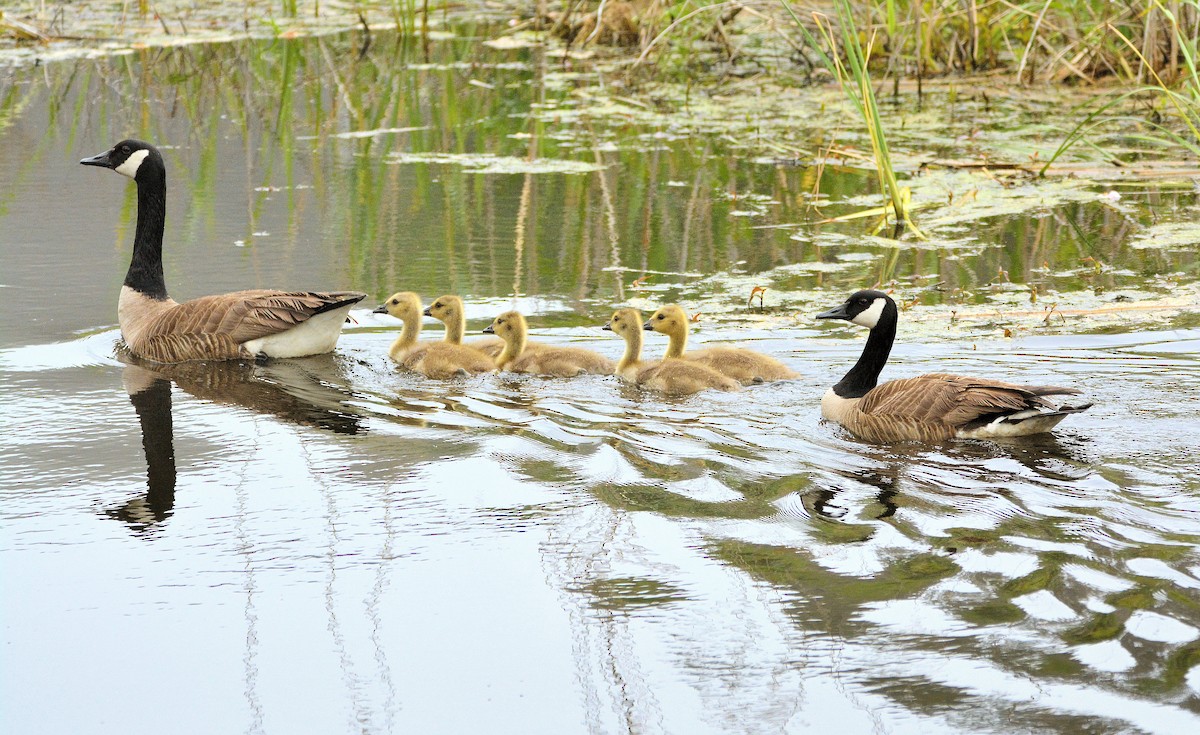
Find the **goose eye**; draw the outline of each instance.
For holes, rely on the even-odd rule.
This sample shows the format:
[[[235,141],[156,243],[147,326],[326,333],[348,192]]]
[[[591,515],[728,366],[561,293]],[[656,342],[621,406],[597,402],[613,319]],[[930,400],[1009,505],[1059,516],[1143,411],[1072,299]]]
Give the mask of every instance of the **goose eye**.
[[[398,299],[392,299],[391,302],[394,305],[398,305],[399,301]]]
[[[665,317],[661,314],[656,317],[659,320],[663,320]]]
[[[130,146],[124,144],[121,148],[121,152],[127,155],[131,152]]]
[[[442,306],[441,302],[436,302],[433,306],[433,308],[441,308]]]

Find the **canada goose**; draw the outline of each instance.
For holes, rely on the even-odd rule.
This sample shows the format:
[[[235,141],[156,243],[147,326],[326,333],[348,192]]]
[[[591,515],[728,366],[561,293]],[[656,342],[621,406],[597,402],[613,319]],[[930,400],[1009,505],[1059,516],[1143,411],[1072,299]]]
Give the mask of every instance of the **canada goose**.
[[[778,360],[752,350],[719,346],[709,347],[691,352],[686,352],[690,320],[682,308],[673,304],[659,308],[644,325],[645,330],[667,334],[670,339],[665,357],[682,359],[704,365],[745,385],[794,378],[799,376]]]
[[[421,327],[422,314],[420,298],[413,292],[397,292],[372,312],[389,314],[404,321],[402,331],[389,350],[390,357],[402,366],[430,378],[441,379],[478,373],[495,371],[495,365],[492,359],[484,353],[468,345],[451,343],[446,341],[417,342]]]
[[[518,311],[508,311],[498,316],[483,332],[490,334],[495,334],[503,339],[505,347],[495,361],[498,369],[522,373],[529,373],[559,377],[573,377],[583,374],[612,374],[616,368],[612,361],[590,350],[574,347],[544,346],[532,352],[526,350],[528,326],[525,318]]]
[[[603,329],[614,332],[625,339],[626,345],[625,352],[616,367],[615,374],[624,380],[664,393],[679,395],[686,395],[707,389],[734,391],[740,389],[740,384],[700,363],[673,358],[656,361],[641,361],[644,328],[641,314],[637,309],[625,308],[616,311]]]
[[[462,344],[465,331],[465,311],[462,299],[455,295],[442,295],[423,311],[424,316],[430,316],[442,321],[445,325],[444,342],[457,345]],[[470,347],[483,352],[494,360],[504,348],[503,340],[495,338],[474,340],[466,344]]]
[[[911,440],[941,441],[953,438],[1014,437],[1050,431],[1067,415],[1087,409],[1091,404],[1056,407],[1043,396],[1080,393],[1075,389],[1051,386],[1028,386],[942,373],[927,374],[912,378],[894,380],[875,386],[888,358],[896,334],[898,311],[895,302],[881,291],[863,290],[853,294],[844,304],[818,315],[818,319],[843,319],[870,329],[868,340],[857,363],[822,399],[822,417],[839,423],[862,440],[880,442]]]
[[[359,292],[289,292],[266,290],[251,290],[208,296],[177,304],[167,295],[162,264],[162,244],[165,219],[166,173],[161,153],[148,143],[125,139],[106,152],[79,161],[84,165],[109,168],[136,181],[138,195],[137,218],[132,260],[119,297],[118,318],[123,340],[134,355],[160,363],[174,363],[192,360],[219,360],[264,357],[299,357],[331,351],[335,346],[350,308],[367,296]]]

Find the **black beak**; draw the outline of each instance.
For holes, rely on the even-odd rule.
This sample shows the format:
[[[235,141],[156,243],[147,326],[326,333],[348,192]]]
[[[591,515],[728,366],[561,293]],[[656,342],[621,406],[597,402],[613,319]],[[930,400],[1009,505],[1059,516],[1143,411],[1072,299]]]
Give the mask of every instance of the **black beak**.
[[[424,316],[427,316],[432,317],[431,310],[432,307],[428,307],[422,312]]]
[[[385,314],[389,312],[387,311],[386,304],[382,304],[374,309],[371,313],[380,314]]]
[[[652,320],[647,320],[643,326],[643,330],[648,331],[654,331],[652,324]]]
[[[482,330],[483,333],[488,334],[494,334],[495,332],[492,325],[488,326]]]
[[[113,168],[110,158],[112,151],[111,149],[100,154],[79,160],[79,163],[83,165],[94,166],[109,168]]]
[[[602,326],[602,330],[609,331],[613,331],[610,323],[606,323],[606,324]]]
[[[822,313],[816,316],[817,319],[842,319],[849,320],[852,318],[847,309],[848,303],[844,303],[832,309]]]

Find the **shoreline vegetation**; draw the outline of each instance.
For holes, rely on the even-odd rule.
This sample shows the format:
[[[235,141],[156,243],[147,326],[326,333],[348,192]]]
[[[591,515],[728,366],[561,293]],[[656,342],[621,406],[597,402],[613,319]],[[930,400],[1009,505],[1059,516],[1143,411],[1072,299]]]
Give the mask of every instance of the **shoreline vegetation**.
[[[20,0],[0,16],[0,69],[77,56],[114,54],[186,44],[346,33],[347,65],[363,59],[385,31],[397,30],[419,60],[423,44],[464,34],[495,49],[538,48],[549,78],[571,90],[572,105],[533,112],[538,121],[587,126],[605,120],[723,137],[752,161],[811,169],[811,192],[795,192],[814,213],[805,223],[769,226],[860,225],[871,246],[961,252],[965,230],[982,221],[1092,202],[1120,217],[1131,217],[1121,193],[1132,187],[1193,191],[1200,172],[1200,78],[1194,65],[1200,26],[1200,0],[1099,3],[1049,0],[939,3],[874,0],[518,0],[454,2],[418,0],[306,1],[132,0],[101,5]],[[1196,310],[1200,295],[1188,272],[1181,283],[1173,276],[1117,305],[1099,297],[1053,300],[1045,284],[1017,291],[974,315],[966,310],[932,313],[932,321],[1004,321],[1031,309],[1030,322],[1051,326],[1064,315],[1085,316],[1094,329],[1109,328],[1150,310],[1166,322]],[[1139,238],[1187,251],[1200,241],[1200,224],[1168,218],[1139,227]],[[834,170],[867,172],[861,196],[842,199],[836,213],[823,214],[822,175]],[[766,284],[774,295],[786,293],[787,273],[775,281],[732,273],[707,274],[732,294]],[[1082,255],[1073,270],[1086,275],[1112,270],[1106,260]],[[880,266],[880,283],[888,284],[892,268]],[[1190,255],[1177,270],[1194,271]],[[1042,274],[1053,272],[1042,254]],[[370,134],[353,128],[337,135]],[[833,242],[828,232],[816,244]]]
[[[968,0],[957,2],[870,0],[487,0],[482,2],[435,0],[131,0],[101,4],[20,0],[0,12],[0,54],[44,51],[52,57],[56,47],[154,46],[248,37],[287,37],[331,31],[393,29],[416,35],[436,33],[465,18],[494,20],[497,39],[535,31],[560,40],[570,52],[619,57],[635,70],[686,71],[693,75],[738,75],[762,71],[820,81],[819,56],[825,52],[809,44],[826,22],[840,33],[848,18],[875,76],[891,85],[955,76],[1000,76],[1015,84],[1058,83],[1083,86],[1160,84],[1169,86],[1192,81],[1200,18],[1199,0],[1139,0],[1135,2]]]

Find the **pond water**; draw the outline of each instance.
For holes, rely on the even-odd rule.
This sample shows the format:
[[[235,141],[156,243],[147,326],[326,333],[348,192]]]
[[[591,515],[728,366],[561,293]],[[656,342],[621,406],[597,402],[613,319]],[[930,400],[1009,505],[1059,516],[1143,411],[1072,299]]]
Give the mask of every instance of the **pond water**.
[[[1191,186],[1123,187],[1119,205],[1104,188],[960,225],[930,244],[897,246],[825,217],[862,208],[874,174],[755,155],[742,135],[714,124],[624,115],[581,103],[598,79],[536,49],[488,49],[468,29],[425,47],[378,34],[364,56],[357,35],[190,46],[0,70],[0,434],[0,563],[3,569],[0,711],[11,732],[690,732],[1190,732],[1200,727],[1200,430],[1200,330],[1194,317],[1197,245],[1154,230],[1196,217]],[[800,380],[672,401],[596,376],[569,381],[500,375],[437,383],[393,370],[386,353],[397,325],[369,308],[397,289],[464,295],[472,332],[514,304],[530,315],[537,338],[620,354],[619,341],[599,329],[615,305],[679,302],[702,315],[695,339],[748,342],[802,372]],[[117,351],[116,298],[128,261],[136,199],[126,180],[76,163],[130,134],[162,143],[168,165],[167,283],[176,299],[250,287],[355,288],[371,293],[333,355],[257,365],[136,366]],[[888,377],[943,370],[1082,387],[1095,406],[1051,435],[1016,443],[871,446],[819,420],[819,397],[855,358],[865,336],[851,326],[816,324],[811,315],[878,281],[908,302]],[[763,306],[746,306],[751,286],[767,285]],[[815,190],[829,207],[816,214],[807,205]],[[820,140],[819,124],[793,134]]]

